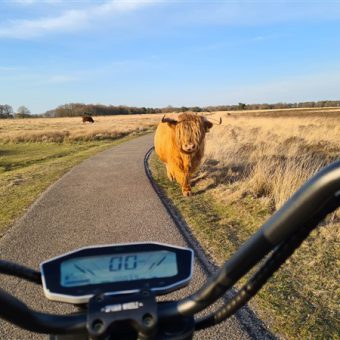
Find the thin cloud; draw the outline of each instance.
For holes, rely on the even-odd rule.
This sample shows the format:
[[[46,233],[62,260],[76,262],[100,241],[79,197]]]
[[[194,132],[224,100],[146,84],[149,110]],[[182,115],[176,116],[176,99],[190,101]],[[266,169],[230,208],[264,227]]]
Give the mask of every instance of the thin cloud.
[[[37,2],[37,0],[12,0],[11,3],[15,3],[19,4],[28,5],[33,4]]]
[[[11,72],[18,71],[22,69],[20,66],[20,68],[18,67],[4,66],[0,66],[0,72]]]
[[[227,0],[225,1],[210,1],[212,2],[202,1],[184,2],[181,4],[177,3],[177,12],[173,14],[172,22],[178,24],[186,25],[190,24],[203,25],[244,26],[258,26],[272,24],[291,22],[310,22],[336,20],[340,18],[340,3],[338,0],[330,1],[306,1],[264,0],[245,1]]]
[[[32,20],[11,20],[0,26],[0,38],[16,38],[23,39],[37,37],[50,33],[57,32],[67,32],[79,30],[89,24],[90,22],[97,21],[104,17],[109,17],[116,14],[132,12],[152,3],[152,1],[132,1],[124,0],[116,1],[112,0],[96,6],[92,6],[85,9],[76,9],[68,10],[57,16],[53,17],[44,17]],[[33,3],[35,0],[24,0],[28,3]]]
[[[64,0],[11,0],[10,2],[15,4],[19,4],[25,6],[29,6],[39,4],[58,4],[64,2]]]
[[[225,101],[234,103],[241,102],[252,103],[275,102],[295,102],[313,100],[320,100],[325,98],[332,99],[339,99],[339,94],[338,90],[340,87],[340,72],[327,72],[311,75],[293,75],[273,81],[269,81],[235,88],[236,87],[225,89],[226,96]],[[222,94],[220,91],[220,97]]]
[[[51,76],[48,80],[49,83],[64,83],[73,82],[79,80],[79,77],[70,75],[53,75],[55,76]]]
[[[323,2],[317,1],[263,1],[192,1],[156,0],[113,0],[96,2],[86,1],[85,3],[61,0],[47,0],[43,1],[33,0],[15,0],[15,2],[28,5],[51,4],[64,4],[59,10],[67,5],[69,9],[57,15],[41,17],[36,19],[17,20],[13,19],[5,21],[0,26],[0,38],[8,38],[27,39],[41,36],[52,33],[69,32],[78,31],[101,21],[106,18],[112,18],[116,15],[133,12],[150,5],[164,5],[160,9],[159,15],[152,18],[152,22],[165,22],[174,27],[187,27],[193,25],[255,26],[291,22],[309,22],[339,20],[340,16],[340,1],[327,1]]]

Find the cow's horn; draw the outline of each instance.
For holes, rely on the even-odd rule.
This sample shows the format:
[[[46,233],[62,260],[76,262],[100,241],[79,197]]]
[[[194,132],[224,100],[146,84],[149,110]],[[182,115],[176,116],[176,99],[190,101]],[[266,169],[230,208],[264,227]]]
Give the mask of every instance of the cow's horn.
[[[217,125],[221,125],[222,123],[222,118],[220,117],[218,122]],[[209,121],[213,121],[217,122],[217,120],[213,118],[209,118]]]
[[[166,118],[165,115],[163,116],[161,121],[164,123],[177,124],[177,121],[173,119],[169,118]]]

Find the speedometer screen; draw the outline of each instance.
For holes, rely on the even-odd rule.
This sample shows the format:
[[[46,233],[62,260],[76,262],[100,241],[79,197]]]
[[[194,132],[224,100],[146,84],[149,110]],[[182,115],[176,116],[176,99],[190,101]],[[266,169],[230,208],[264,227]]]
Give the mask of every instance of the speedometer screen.
[[[176,253],[165,250],[157,251],[128,253],[113,255],[107,255],[93,256],[73,258],[62,262],[61,267],[60,284],[64,287],[74,287],[95,284],[141,280],[146,279],[172,277],[178,274],[176,257]]]

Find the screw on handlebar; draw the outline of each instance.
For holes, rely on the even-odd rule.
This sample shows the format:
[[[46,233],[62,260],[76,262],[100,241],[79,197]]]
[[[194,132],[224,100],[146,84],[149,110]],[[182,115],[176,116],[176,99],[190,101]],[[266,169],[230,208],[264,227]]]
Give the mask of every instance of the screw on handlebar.
[[[91,327],[94,332],[96,333],[100,333],[102,328],[103,328],[104,324],[102,320],[98,319],[97,319],[92,322],[92,327]]]
[[[154,325],[155,321],[152,315],[148,313],[146,313],[143,317],[143,324],[147,327],[152,327]]]
[[[95,298],[97,302],[99,302],[103,301],[104,297],[104,294],[99,294],[101,295],[97,295]]]

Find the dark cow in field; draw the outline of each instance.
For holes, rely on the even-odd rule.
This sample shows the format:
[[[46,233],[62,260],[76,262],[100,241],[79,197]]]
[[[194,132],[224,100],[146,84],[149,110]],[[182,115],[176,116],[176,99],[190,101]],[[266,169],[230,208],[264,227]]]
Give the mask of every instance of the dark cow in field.
[[[168,178],[172,181],[175,180],[181,185],[182,192],[184,196],[191,196],[190,178],[201,162],[204,152],[204,145],[205,135],[214,124],[204,117],[193,113],[183,113],[174,118],[163,117],[156,130],[154,142],[156,153],[161,161],[165,164]]]
[[[90,123],[94,123],[94,121],[92,117],[88,115],[84,115],[83,117],[82,115],[82,122],[84,123],[88,122]]]

